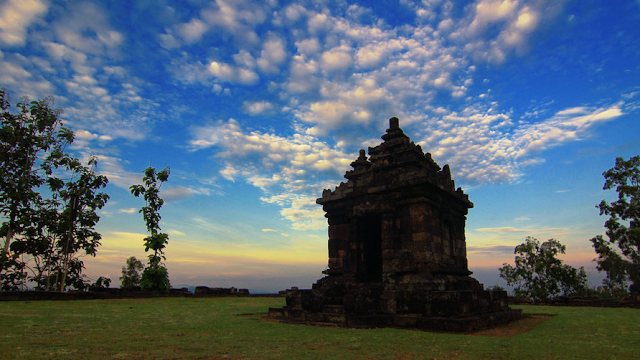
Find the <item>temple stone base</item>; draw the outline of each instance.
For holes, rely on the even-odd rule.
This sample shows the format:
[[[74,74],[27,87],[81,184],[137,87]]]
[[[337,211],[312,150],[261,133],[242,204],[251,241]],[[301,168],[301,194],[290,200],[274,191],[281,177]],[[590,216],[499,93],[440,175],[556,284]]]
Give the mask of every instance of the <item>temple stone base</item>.
[[[269,308],[269,317],[292,322],[326,324],[332,324],[349,327],[393,327],[456,332],[471,332],[492,327],[522,318],[522,311],[508,308],[506,291],[483,290],[481,285],[475,279],[468,277],[445,276],[441,278],[433,278],[431,282],[415,283],[411,282],[385,285],[381,283],[356,283],[342,284],[336,283],[329,277],[322,278],[309,290],[290,289],[286,291],[286,306],[282,308]]]

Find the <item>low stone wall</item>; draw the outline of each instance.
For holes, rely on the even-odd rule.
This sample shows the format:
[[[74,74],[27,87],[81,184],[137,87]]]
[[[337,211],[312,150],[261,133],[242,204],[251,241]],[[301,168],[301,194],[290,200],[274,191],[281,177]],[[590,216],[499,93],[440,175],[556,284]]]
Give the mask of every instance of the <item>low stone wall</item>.
[[[531,305],[567,306],[577,306],[600,307],[617,307],[636,308],[640,309],[640,298],[629,298],[620,300],[610,299],[604,299],[597,297],[559,297],[551,299],[545,299],[533,301],[525,299],[520,299],[509,297],[509,304],[512,305],[524,304]]]
[[[161,291],[152,291],[130,290],[111,288],[106,289],[102,288],[93,288],[88,291],[70,291],[62,293],[61,292],[43,291],[7,292],[0,292],[0,301],[27,301],[50,300],[80,300],[103,299],[117,299],[140,298],[169,297],[188,297],[193,295],[186,288]]]
[[[90,288],[89,291],[70,291],[62,293],[50,291],[0,292],[0,301],[27,301],[50,300],[58,300],[62,301],[69,300],[115,299],[147,298],[168,297],[276,297],[284,297],[284,294],[251,294],[248,289],[224,288],[211,288],[203,286],[199,286],[194,289],[194,293],[192,293],[186,288],[174,289],[163,291],[143,291],[138,288],[130,289],[108,288]]]
[[[211,288],[204,286],[197,286],[194,291],[194,296],[198,297],[205,296],[230,296],[247,297],[251,295],[248,289],[236,289],[235,287],[227,288]]]

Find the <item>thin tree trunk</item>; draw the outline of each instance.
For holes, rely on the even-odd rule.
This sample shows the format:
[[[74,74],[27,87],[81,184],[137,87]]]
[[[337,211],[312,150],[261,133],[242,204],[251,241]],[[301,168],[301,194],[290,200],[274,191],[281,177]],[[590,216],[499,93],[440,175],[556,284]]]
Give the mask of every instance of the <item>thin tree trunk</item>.
[[[68,236],[64,247],[63,260],[63,270],[62,277],[60,285],[60,292],[64,292],[69,265],[69,248],[73,235],[73,227],[75,219],[77,207],[77,196],[71,194],[70,200],[69,225]]]
[[[9,225],[7,231],[4,248],[3,249],[1,254],[2,258],[0,261],[0,274],[2,273],[4,269],[4,265],[3,264],[9,256],[9,247],[13,234],[11,225]]]

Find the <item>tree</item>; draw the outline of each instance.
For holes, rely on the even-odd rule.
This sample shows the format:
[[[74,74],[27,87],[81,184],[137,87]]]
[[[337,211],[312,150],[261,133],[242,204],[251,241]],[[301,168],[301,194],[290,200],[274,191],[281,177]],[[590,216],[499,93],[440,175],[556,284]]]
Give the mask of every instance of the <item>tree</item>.
[[[129,289],[134,288],[140,286],[141,277],[139,272],[143,270],[144,267],[141,261],[136,258],[135,256],[131,256],[126,262],[126,266],[122,267],[122,276],[120,277],[121,285],[121,289]]]
[[[14,235],[21,233],[25,224],[30,224],[28,220],[43,197],[35,190],[46,182],[46,177],[51,175],[52,164],[55,160],[54,155],[60,155],[64,146],[73,142],[73,133],[68,129],[62,126],[60,118],[61,112],[51,108],[52,98],[30,102],[25,98],[16,105],[19,110],[19,114],[12,114],[10,110],[11,105],[4,89],[0,89],[0,213],[7,219],[3,224],[3,235],[5,239],[0,260],[0,275],[4,269]]]
[[[83,273],[84,265],[77,253],[81,251],[94,257],[102,237],[93,229],[99,220],[97,211],[103,207],[109,198],[107,193],[97,192],[108,184],[108,178],[96,174],[97,158],[89,158],[87,165],[66,153],[65,147],[73,142],[74,136],[72,131],[62,126],[61,110],[52,110],[53,98],[30,102],[26,99],[16,105],[21,111],[15,115],[10,112],[10,105],[4,90],[0,90],[1,119],[0,138],[0,212],[5,219],[1,234],[5,240],[0,259],[0,279],[4,290],[24,289],[30,282],[39,290],[58,289],[63,292],[68,285],[82,290],[86,285]]]
[[[141,288],[144,290],[166,290],[170,288],[168,271],[162,261],[166,259],[163,249],[165,248],[168,242],[168,234],[159,232],[161,229],[159,225],[161,218],[159,211],[165,201],[158,196],[161,185],[168,180],[169,174],[169,167],[156,173],[155,168],[149,166],[144,172],[143,181],[145,185],[134,185],[129,188],[131,192],[135,197],[143,196],[146,204],[139,212],[143,214],[149,234],[144,240],[145,244],[145,252],[149,252],[150,248],[154,252],[148,256],[149,261],[147,266],[142,273],[141,282]]]
[[[91,287],[95,288],[104,289],[108,289],[110,285],[111,281],[111,279],[100,276],[96,281]]]
[[[556,255],[565,253],[566,247],[554,239],[550,239],[541,244],[537,239],[527,236],[525,242],[515,247],[514,251],[515,256],[515,267],[506,263],[499,269],[501,277],[505,279],[509,286],[513,286],[516,297],[528,298],[533,300],[549,298],[561,294],[569,296],[582,292],[587,289],[587,275],[583,267],[577,269],[563,263]]]
[[[600,215],[606,215],[610,217],[605,223],[607,240],[600,235],[590,239],[598,256],[596,260],[598,270],[607,272],[603,284],[610,292],[619,294],[625,291],[629,282],[628,291],[633,295],[640,295],[640,156],[634,156],[628,160],[618,157],[615,162],[615,166],[603,173],[605,179],[604,190],[615,189],[618,194],[618,200],[611,203],[603,200],[596,207],[600,209]],[[619,252],[614,249],[613,245],[617,246]]]

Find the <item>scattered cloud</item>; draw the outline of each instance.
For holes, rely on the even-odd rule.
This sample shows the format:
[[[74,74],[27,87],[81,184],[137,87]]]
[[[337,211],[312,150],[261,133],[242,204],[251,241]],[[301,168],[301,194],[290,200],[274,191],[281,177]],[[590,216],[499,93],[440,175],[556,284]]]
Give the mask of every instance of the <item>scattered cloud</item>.
[[[543,151],[572,142],[584,140],[595,134],[597,127],[622,115],[621,103],[602,107],[586,107],[572,108],[560,111],[550,118],[531,123],[516,123],[510,114],[476,108],[468,108],[459,113],[454,111],[436,122],[437,129],[431,132],[420,142],[423,147],[431,150],[435,159],[447,159],[456,174],[456,178],[466,183],[476,184],[517,181],[522,175],[522,168],[544,162],[543,158],[538,157]]]
[[[253,102],[249,101],[245,101],[243,104],[244,111],[254,116],[273,110],[274,106],[270,102],[264,101]]]
[[[547,228],[531,229],[508,227],[498,227],[496,228],[484,228],[474,229],[474,231],[485,233],[521,233],[525,234],[546,233],[551,233],[564,232],[568,230],[567,228]]]
[[[522,55],[529,50],[531,37],[539,28],[544,20],[548,22],[555,21],[567,1],[563,0],[540,0],[529,2],[522,2],[515,0],[479,0],[466,7],[467,15],[458,21],[455,27],[446,19],[442,29],[457,29],[448,36],[456,40],[463,42],[465,51],[474,58],[502,64],[513,52],[518,55]]]
[[[466,186],[520,181],[528,168],[545,162],[545,150],[590,138],[602,124],[616,119],[637,108],[633,100],[637,92],[625,91],[620,101],[568,104],[554,112],[542,107],[531,108],[523,115],[495,100],[479,68],[491,67],[527,53],[541,30],[559,20],[568,0],[476,0],[464,7],[448,1],[402,2],[403,9],[414,13],[415,20],[396,27],[365,6],[340,4],[332,9],[324,2],[304,1],[282,7],[272,1],[265,2],[216,0],[196,9],[178,11],[178,7],[163,7],[166,14],[148,19],[159,35],[139,44],[141,53],[160,46],[164,49],[153,53],[173,77],[164,82],[155,74],[143,80],[135,75],[149,70],[133,65],[135,56],[122,49],[139,40],[104,9],[111,5],[82,2],[61,11],[62,5],[45,1],[9,1],[0,6],[0,83],[33,98],[60,92],[68,124],[77,131],[74,149],[87,157],[91,152],[100,159],[100,169],[117,187],[126,188],[139,181],[140,175],[129,172],[123,154],[113,151],[116,142],[168,141],[154,137],[154,131],[165,121],[174,121],[190,131],[187,146],[192,152],[210,150],[219,174],[226,180],[247,182],[263,191],[262,201],[282,206],[281,215],[292,222],[295,229],[321,228],[327,223],[315,202],[319,189],[336,186],[360,147],[379,144],[388,117],[399,116],[402,128],[440,163],[450,163],[455,179]],[[182,119],[176,105],[156,88],[173,89],[181,93],[204,91],[213,98],[222,97],[244,112],[214,123],[208,117]],[[167,201],[177,201],[202,191],[178,185],[162,191]],[[12,50],[26,46],[31,39],[34,53],[26,56]],[[263,125],[274,115],[283,123]],[[54,14],[49,25],[40,20],[48,13]],[[253,128],[250,118],[266,120]]]
[[[165,201],[167,203],[175,202],[180,200],[185,199],[193,195],[196,191],[192,189],[182,186],[175,186],[164,189],[162,189],[160,195]]]
[[[490,254],[494,253],[503,254],[513,254],[514,248],[513,246],[497,245],[493,246],[488,246],[484,247],[470,246],[467,247],[467,252],[477,255],[480,254]]]
[[[283,207],[280,215],[292,221],[294,229],[319,229],[326,225],[322,210],[314,203],[319,188],[331,186],[332,182],[327,180],[340,177],[347,169],[352,160],[348,155],[313,136],[301,133],[300,129],[293,135],[288,137],[255,131],[246,132],[237,121],[231,119],[227,122],[219,121],[213,125],[192,127],[191,147],[194,151],[216,146],[217,151],[215,155],[225,164],[220,173],[227,179],[233,181],[239,178],[261,189],[265,195],[260,199],[267,203],[274,203]]]
[[[0,7],[0,43],[9,46],[21,46],[26,43],[27,31],[30,25],[39,17],[45,14],[48,10],[48,1],[28,0],[9,0]]]
[[[266,228],[261,230],[262,232],[266,232],[273,233],[279,232],[279,236],[280,235],[284,237],[289,237],[289,234],[280,232],[277,230]]]

